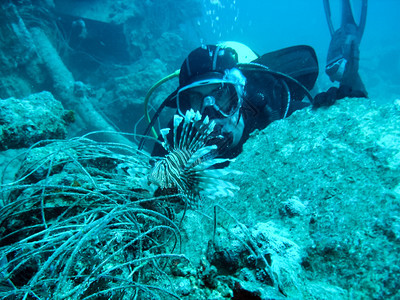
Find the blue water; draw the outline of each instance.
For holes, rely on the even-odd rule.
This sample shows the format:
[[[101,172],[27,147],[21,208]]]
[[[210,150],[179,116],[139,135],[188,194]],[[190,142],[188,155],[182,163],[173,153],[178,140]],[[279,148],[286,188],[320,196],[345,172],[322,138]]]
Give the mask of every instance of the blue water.
[[[285,47],[300,44],[306,44],[315,48],[321,67],[325,65],[326,55],[330,40],[330,36],[325,16],[322,0],[307,1],[285,0],[280,1],[242,0],[204,0],[205,14],[204,18],[200,20],[199,42],[212,43],[227,40],[241,41],[249,46],[259,54]],[[400,83],[397,78],[400,78],[400,24],[398,20],[400,12],[400,1],[394,0],[370,0],[368,4],[368,10],[366,27],[360,49],[360,72],[373,96],[385,97],[383,90],[390,90],[387,95],[391,99],[400,97],[400,92],[396,93],[396,86]],[[338,4],[340,0],[333,0],[331,5]],[[378,84],[387,84],[390,88],[384,87]],[[332,12],[335,13],[335,7],[332,7]]]
[[[223,0],[215,1],[205,0],[205,11],[213,11],[212,15],[205,15],[206,23],[202,23],[203,38],[208,42],[214,42],[231,39],[240,40],[254,48],[270,50],[295,44],[308,44],[319,50],[326,50],[329,42],[329,33],[324,12],[322,0],[307,1],[285,0],[281,1],[243,0]],[[398,19],[400,12],[400,1],[392,0],[385,0],[381,1],[373,0],[368,2],[368,10],[367,23],[361,50],[380,47],[388,43],[400,45],[399,35],[400,27]],[[210,26],[213,18],[214,26]],[[330,2],[340,2],[336,0]]]

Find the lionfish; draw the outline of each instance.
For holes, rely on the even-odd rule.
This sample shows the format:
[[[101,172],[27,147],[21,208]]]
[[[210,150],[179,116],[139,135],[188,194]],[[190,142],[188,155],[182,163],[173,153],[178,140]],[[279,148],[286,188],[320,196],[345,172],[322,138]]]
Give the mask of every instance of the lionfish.
[[[162,189],[171,188],[176,188],[183,197],[184,200],[189,207],[195,207],[199,206],[199,200],[203,197],[210,198],[232,196],[234,191],[240,188],[222,178],[223,176],[236,171],[219,168],[219,170],[216,165],[231,161],[231,159],[215,158],[215,151],[218,145],[205,145],[211,138],[211,134],[214,130],[215,122],[209,120],[207,115],[202,122],[202,115],[198,112],[191,110],[187,111],[184,118],[175,114],[173,124],[173,146],[168,141],[169,128],[159,130],[163,139],[162,146],[167,150],[168,154],[156,163],[148,177],[149,181],[157,185]],[[178,127],[181,131],[178,135]]]

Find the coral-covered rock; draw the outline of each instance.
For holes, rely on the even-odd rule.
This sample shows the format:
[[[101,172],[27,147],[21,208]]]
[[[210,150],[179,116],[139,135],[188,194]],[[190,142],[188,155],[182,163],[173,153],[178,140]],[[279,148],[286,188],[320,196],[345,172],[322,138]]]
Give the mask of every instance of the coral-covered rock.
[[[42,93],[34,94],[22,99],[9,98],[0,100],[0,150],[12,149],[28,147],[37,142],[44,139],[62,139],[66,137],[66,124],[73,120],[73,112],[64,110],[61,103],[54,98],[50,92],[43,92]]]
[[[229,179],[241,188],[237,196],[224,204],[234,216],[246,225],[273,220],[277,227],[290,231],[288,238],[297,244],[306,254],[302,262],[305,273],[317,280],[325,280],[338,287],[337,299],[343,297],[343,290],[349,292],[356,286],[353,298],[377,298],[398,297],[398,287],[391,278],[399,277],[398,263],[400,200],[400,113],[396,102],[392,105],[377,106],[373,101],[364,99],[345,99],[328,108],[314,110],[309,108],[297,112],[287,119],[274,122],[264,130],[254,133],[245,145],[243,152],[230,167],[243,172],[242,176]],[[320,283],[306,283],[306,290],[313,295],[313,285]]]

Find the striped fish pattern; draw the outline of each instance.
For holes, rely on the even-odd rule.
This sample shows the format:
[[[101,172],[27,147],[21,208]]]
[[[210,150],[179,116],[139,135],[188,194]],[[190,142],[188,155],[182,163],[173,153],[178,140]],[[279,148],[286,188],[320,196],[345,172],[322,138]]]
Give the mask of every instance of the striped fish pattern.
[[[200,205],[199,200],[203,197],[211,198],[233,196],[238,187],[222,178],[223,176],[236,171],[225,169],[218,169],[214,166],[232,160],[220,158],[214,158],[217,149],[216,145],[205,146],[210,139],[215,125],[214,121],[210,121],[207,115],[203,121],[200,113],[189,109],[184,117],[177,115],[174,116],[173,130],[173,141],[171,146],[167,139],[170,129],[163,129],[160,131],[164,142],[161,144],[169,152],[165,157],[157,162],[148,177],[149,181],[157,185],[163,189],[176,187],[189,207],[197,207]]]

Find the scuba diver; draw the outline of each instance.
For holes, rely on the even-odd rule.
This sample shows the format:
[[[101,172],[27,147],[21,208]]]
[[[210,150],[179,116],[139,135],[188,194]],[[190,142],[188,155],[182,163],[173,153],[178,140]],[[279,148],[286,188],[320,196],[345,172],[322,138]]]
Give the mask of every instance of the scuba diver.
[[[350,0],[342,0],[341,26],[335,31],[333,25],[329,0],[324,0],[325,11],[332,39],[328,51],[326,71],[332,82],[339,81],[339,87],[332,87],[326,92],[319,93],[314,98],[309,92],[315,84],[319,70],[317,58],[314,50],[308,46],[296,46],[283,49],[259,56],[246,46],[235,42],[227,42],[216,45],[204,45],[192,51],[184,61],[179,71],[179,86],[160,106],[150,123],[146,133],[147,135],[164,107],[174,108],[179,115],[184,116],[186,111],[192,109],[215,121],[214,136],[208,143],[218,145],[216,157],[235,158],[242,150],[242,146],[254,130],[263,129],[274,121],[288,117],[295,111],[308,106],[318,107],[333,105],[336,100],[346,97],[367,97],[367,93],[358,73],[359,59],[359,46],[365,25],[367,6],[367,0],[361,0],[360,19],[357,25],[353,15]],[[152,151],[152,156],[165,156],[166,150],[157,142]],[[167,127],[174,128],[172,119]],[[143,147],[143,139],[138,149]]]

